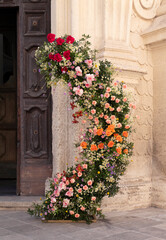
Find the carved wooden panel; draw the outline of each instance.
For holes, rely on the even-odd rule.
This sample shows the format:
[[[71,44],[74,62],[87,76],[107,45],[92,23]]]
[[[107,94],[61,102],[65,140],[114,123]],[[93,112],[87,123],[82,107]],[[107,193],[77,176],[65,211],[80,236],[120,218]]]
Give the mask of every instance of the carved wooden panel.
[[[0,127],[1,129],[3,124],[4,128],[8,127],[11,128],[14,126],[12,125],[16,126],[16,94],[13,90],[13,92],[7,91],[9,92],[1,92],[0,97]]]
[[[41,36],[46,34],[46,11],[42,10],[38,10],[27,11],[26,9],[25,14],[25,36],[32,36],[34,35]]]
[[[38,69],[35,60],[35,51],[38,46],[31,46],[25,49],[25,73],[24,90],[25,97],[38,97],[40,96],[45,97],[46,89],[45,85],[45,81],[44,79],[38,71]]]
[[[3,120],[6,114],[6,103],[5,99],[1,96],[0,97],[0,122]]]
[[[2,158],[5,154],[6,152],[6,139],[4,135],[2,134],[4,133],[0,133],[0,162]]]
[[[48,158],[47,139],[48,136],[47,131],[48,133],[47,124],[47,110],[46,106],[27,106],[25,109],[26,112],[25,115],[26,122],[25,127],[25,144],[26,142],[25,149],[25,157],[28,158]]]

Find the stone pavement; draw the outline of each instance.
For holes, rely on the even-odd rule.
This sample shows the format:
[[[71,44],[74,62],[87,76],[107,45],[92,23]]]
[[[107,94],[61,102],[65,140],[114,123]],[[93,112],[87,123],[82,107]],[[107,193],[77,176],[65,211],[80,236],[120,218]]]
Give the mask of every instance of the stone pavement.
[[[12,211],[6,210],[0,211],[0,240],[66,240],[70,240],[74,239],[81,240],[145,240],[166,240],[166,210],[154,208],[149,208],[145,209],[139,209],[130,211],[118,212],[113,211],[105,213],[105,220],[98,220],[97,223],[92,223],[90,226],[85,223],[43,223],[37,218],[32,217],[24,211]]]

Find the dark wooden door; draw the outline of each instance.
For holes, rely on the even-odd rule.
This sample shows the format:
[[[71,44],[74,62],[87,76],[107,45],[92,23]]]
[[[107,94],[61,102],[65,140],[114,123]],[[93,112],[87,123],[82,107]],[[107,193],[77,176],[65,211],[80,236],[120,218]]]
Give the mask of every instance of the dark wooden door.
[[[35,55],[35,51],[39,45],[43,44],[50,30],[50,0],[22,0],[19,7],[20,16],[19,21],[20,42],[19,51],[19,58],[20,66],[19,70],[20,76],[20,102],[19,106],[20,112],[20,141],[19,139],[20,147],[20,164],[19,168],[20,172],[20,195],[39,195],[44,194],[46,179],[52,175],[52,164],[51,159],[52,155],[51,150],[51,97],[50,93],[46,88],[44,77],[40,75],[34,59]]]
[[[16,13],[13,11],[8,9],[8,11],[4,9],[2,11],[0,8],[0,179],[16,179],[17,157],[17,96],[17,86],[16,63]]]
[[[11,144],[14,146],[17,151],[17,194],[24,195],[43,195],[45,188],[45,180],[52,175],[52,161],[51,114],[52,110],[51,101],[51,96],[50,92],[46,87],[44,78],[39,74],[34,57],[36,48],[42,44],[47,39],[47,35],[50,31],[50,8],[51,0],[0,0],[0,9],[10,8],[17,10],[17,88],[17,118],[12,124],[14,125],[17,121],[17,133],[13,134],[13,138],[14,140],[17,134],[17,147],[15,142],[8,144],[8,150]],[[9,120],[9,116],[16,107],[13,100],[11,100],[11,111],[9,107],[9,111],[7,119]],[[4,113],[4,106],[0,111],[2,116]],[[4,96],[0,97],[0,102],[4,101]],[[4,146],[0,153],[1,154],[5,151]],[[3,136],[0,139],[0,145],[3,140]],[[16,151],[11,154],[16,157]],[[11,90],[16,93],[14,86]],[[16,96],[13,92],[13,99]]]

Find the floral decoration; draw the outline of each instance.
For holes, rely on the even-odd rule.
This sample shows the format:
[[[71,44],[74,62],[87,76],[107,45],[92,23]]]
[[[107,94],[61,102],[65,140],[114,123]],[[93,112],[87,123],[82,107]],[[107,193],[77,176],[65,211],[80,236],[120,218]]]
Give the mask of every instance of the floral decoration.
[[[76,145],[79,151],[79,160],[77,157],[75,165],[67,168],[67,170],[57,174],[50,182],[50,188],[41,204],[34,204],[34,208],[27,211],[32,215],[37,215],[42,217],[42,219],[70,219],[74,221],[84,220],[89,224],[93,219],[94,215],[102,217],[101,202],[104,196],[110,197],[114,195],[118,192],[118,181],[129,163],[129,158],[132,154],[133,148],[133,143],[128,140],[132,130],[131,124],[132,120],[131,114],[135,106],[131,101],[127,89],[127,85],[123,82],[119,82],[114,80],[113,76],[115,69],[109,61],[95,61],[96,50],[92,51],[88,40],[89,36],[83,35],[81,39],[77,41],[71,36],[64,36],[56,39],[55,34],[50,33],[47,37],[48,41],[38,48],[35,55],[39,70],[45,77],[48,87],[55,86],[58,81],[62,81],[68,85],[69,92],[71,99],[70,106],[73,111],[77,109],[72,115],[74,125],[80,121],[88,126],[85,131],[80,137],[80,141]]]

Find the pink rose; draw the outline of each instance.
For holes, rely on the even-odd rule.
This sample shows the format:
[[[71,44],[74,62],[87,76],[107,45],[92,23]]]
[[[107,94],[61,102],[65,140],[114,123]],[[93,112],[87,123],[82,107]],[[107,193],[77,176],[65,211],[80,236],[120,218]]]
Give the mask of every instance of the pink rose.
[[[114,111],[114,108],[112,107],[109,108],[110,111]]]
[[[125,129],[129,129],[130,127],[131,126],[127,125],[126,124]]]
[[[104,96],[105,98],[109,98],[110,94],[109,93],[105,93]]]
[[[104,114],[102,113],[98,116],[101,118],[103,118]]]
[[[67,207],[69,204],[70,200],[68,199],[64,199],[63,202],[63,207],[66,208],[67,208]]]
[[[118,85],[116,81],[114,84],[114,86],[117,86]]]
[[[69,185],[69,180],[67,180],[66,183],[66,185]]]
[[[129,114],[126,114],[125,117],[127,120],[129,118]]]
[[[118,103],[121,101],[118,99],[116,99],[115,102]]]
[[[82,193],[82,188],[80,188],[76,191],[78,191],[78,193]]]
[[[70,215],[73,215],[74,213],[75,212],[71,210],[69,211]]]
[[[67,191],[65,195],[69,197],[72,197],[73,196],[73,192],[69,191]]]
[[[83,166],[83,169],[87,169],[88,165],[87,164],[83,164],[82,168]]]
[[[50,42],[54,42],[55,40],[55,34],[49,33],[47,36],[47,40]]]
[[[73,188],[71,186],[69,189],[70,192],[73,192]]]
[[[110,92],[111,90],[110,86],[109,88],[108,86],[106,89],[106,92]]]
[[[117,128],[121,128],[122,126],[121,122],[120,124],[119,122],[117,125]]]
[[[73,177],[70,181],[71,183],[75,183],[75,179]]]
[[[92,101],[92,105],[96,106],[95,105],[98,103],[96,101]]]
[[[75,213],[75,218],[79,218],[80,215],[77,213],[76,215]]]
[[[109,119],[107,119],[106,122],[107,124],[111,124],[111,120]]]
[[[111,120],[115,120],[115,115],[111,115]]]
[[[92,201],[95,201],[96,199],[95,195],[94,197],[93,195],[91,198]]]
[[[62,188],[64,190],[66,190],[66,184],[64,182],[60,182],[59,186],[58,187],[58,188],[61,192]]]
[[[54,193],[55,197],[59,197],[60,193],[59,189],[55,190]]]
[[[110,104],[108,103],[106,103],[105,106],[106,109],[110,107]]]
[[[61,178],[61,174],[57,173],[57,178],[60,179]]]
[[[127,85],[125,84],[123,84],[123,88],[126,89],[127,87]]]
[[[96,210],[99,211],[102,209],[98,207]]]
[[[85,207],[81,206],[80,210],[81,208],[81,211],[85,211]]]
[[[94,110],[93,108],[91,111],[91,115],[92,113],[94,115],[96,112],[95,108]]]
[[[90,131],[88,132],[93,133],[93,130],[91,129],[88,130]]]
[[[115,110],[117,110],[117,112],[121,112],[122,109],[119,107]]]
[[[92,180],[88,180],[87,184],[90,186],[92,185]]]
[[[64,175],[62,178],[63,183],[64,182],[66,181],[66,177]]]
[[[88,66],[90,69],[92,66],[92,64],[93,62],[90,58],[89,60],[85,60],[85,62]]]
[[[81,89],[78,87],[74,87],[73,90],[77,96],[78,94],[80,97],[83,93],[83,89]]]
[[[114,101],[115,100],[115,96],[111,96],[111,100]]]
[[[88,186],[86,185],[84,185],[83,188],[83,190],[86,190],[84,191],[88,190]]]
[[[54,181],[57,185],[58,181],[58,178],[54,178]]]
[[[82,76],[82,71],[80,67],[78,65],[75,69],[77,77],[78,76]]]
[[[57,45],[62,45],[63,44],[65,40],[61,38],[58,38],[56,39]]]
[[[88,117],[91,121],[93,118],[93,116],[89,115],[90,116]]]
[[[81,177],[82,176],[82,172],[78,172],[78,177]]]
[[[56,203],[56,198],[51,198],[51,203]]]
[[[105,120],[109,118],[108,117],[106,114],[104,117]]]
[[[125,96],[123,99],[123,102],[126,102],[127,100],[127,98]]]

